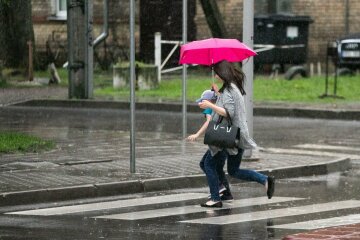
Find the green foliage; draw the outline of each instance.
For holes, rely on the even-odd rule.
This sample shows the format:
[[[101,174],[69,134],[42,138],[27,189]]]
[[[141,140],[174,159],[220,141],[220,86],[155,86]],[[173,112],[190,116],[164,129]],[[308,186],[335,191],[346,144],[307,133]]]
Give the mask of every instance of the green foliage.
[[[8,85],[5,79],[1,79],[0,77],[0,88],[4,88],[9,86]]]
[[[12,0],[0,0],[0,4],[6,5],[9,6],[11,1]]]
[[[164,80],[159,84],[159,88],[150,90],[140,90],[136,91],[136,96],[144,98],[161,98],[167,100],[180,100],[182,96],[182,81],[179,79],[175,79],[173,80]],[[188,100],[195,101],[201,94],[205,90],[211,88],[211,78],[203,77],[197,77],[188,79],[187,84],[187,92]],[[95,95],[105,97],[110,96],[116,99],[128,98],[130,92],[129,88],[118,89],[114,89],[111,87],[103,87],[95,90]]]
[[[344,97],[346,99],[338,99],[328,98],[322,99],[318,97],[325,92],[325,77],[300,78],[290,81],[283,79],[274,80],[263,76],[255,76],[254,85],[254,101],[271,101],[319,103],[347,102],[360,101],[360,86],[358,76],[348,77],[350,76],[342,76],[338,78],[338,82],[337,95]],[[182,93],[182,81],[180,77],[172,80],[163,80],[160,84],[158,89],[150,90],[140,90],[136,91],[136,97],[155,99],[159,98],[177,101],[181,99]],[[212,82],[211,77],[192,75],[189,75],[187,83],[187,97],[188,101],[192,102],[200,97],[201,93],[205,90],[210,88]],[[115,90],[109,84],[95,89],[95,97],[110,97],[116,99],[128,99],[130,90],[124,89]],[[334,78],[329,78],[329,90],[328,94],[333,94],[333,90]]]
[[[284,79],[273,80],[262,77],[257,78],[254,82],[254,99],[257,101],[276,101],[299,102],[313,102],[322,103],[338,101],[338,102],[351,101],[360,101],[360,86],[358,76],[342,76],[338,78],[337,87],[337,95],[346,98],[342,100],[328,98],[322,99],[318,97],[325,93],[325,77],[300,78],[289,81]],[[328,94],[333,94],[334,78],[330,76],[329,83]]]
[[[45,150],[49,150],[55,147],[55,143],[51,141],[45,140],[43,140],[37,137],[28,135],[26,134],[11,132],[0,132],[0,153],[4,153],[27,152],[39,152]]]
[[[289,102],[322,103],[340,103],[360,101],[360,91],[359,76],[339,76],[337,86],[337,95],[346,99],[319,98],[325,91],[325,77],[299,78],[289,81],[279,77],[277,80],[264,76],[255,75],[254,86],[254,101],[276,101]],[[136,97],[146,100],[155,101],[159,99],[177,101],[181,100],[182,94],[182,83],[181,76],[176,75],[169,79],[163,79],[158,88],[151,90],[140,90],[136,91]],[[94,71],[94,92],[95,98],[122,100],[128,100],[130,92],[129,88],[119,89],[113,89],[112,84],[112,71]],[[193,71],[189,70],[187,84],[187,100],[193,102],[199,97],[203,91],[211,87],[212,79],[211,74],[207,71]],[[64,87],[68,87],[68,78],[67,69],[59,68],[58,72],[62,80],[60,85]],[[334,79],[332,75],[329,79],[329,85],[328,94],[333,94]],[[49,71],[36,72],[33,76],[37,77],[49,77]],[[0,84],[1,87],[13,86],[11,79],[7,79],[7,83]]]
[[[28,67],[28,53],[29,51],[27,42],[31,40],[34,44],[34,34],[32,22],[32,12],[31,1],[13,0],[0,0],[0,47],[1,45],[0,57],[3,61],[4,66],[13,68],[17,68],[22,69]]]

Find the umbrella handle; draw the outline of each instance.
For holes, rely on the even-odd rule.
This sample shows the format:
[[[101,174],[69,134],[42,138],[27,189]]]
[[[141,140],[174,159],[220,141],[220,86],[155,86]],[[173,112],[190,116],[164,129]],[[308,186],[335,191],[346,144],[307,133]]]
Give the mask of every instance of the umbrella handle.
[[[213,58],[212,61],[212,65],[211,63],[212,68],[211,66],[212,74],[212,82],[214,85],[214,77],[215,79],[214,75],[213,64]]]

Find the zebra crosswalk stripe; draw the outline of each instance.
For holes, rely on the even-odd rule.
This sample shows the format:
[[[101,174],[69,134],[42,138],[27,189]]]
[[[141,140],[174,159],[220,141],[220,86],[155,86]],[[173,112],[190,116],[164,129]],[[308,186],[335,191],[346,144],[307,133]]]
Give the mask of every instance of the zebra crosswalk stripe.
[[[309,230],[321,228],[331,227],[335,226],[348,225],[353,224],[360,223],[360,214],[351,214],[353,215],[349,215],[338,217],[337,217],[322,219],[308,221],[286,224],[271,226],[268,228],[294,229],[300,229]]]
[[[349,200],[347,201],[329,202],[327,203],[308,205],[296,207],[276,209],[263,211],[259,211],[247,213],[237,214],[224,216],[205,218],[196,219],[192,220],[181,221],[179,222],[188,223],[204,224],[223,225],[237,223],[254,221],[272,218],[277,218],[282,217],[293,216],[329,211],[344,209],[355,208],[360,207],[360,201],[354,200]]]
[[[359,147],[355,148],[356,147],[340,146],[330,145],[312,144],[301,144],[293,146],[297,148],[309,149],[326,150],[338,150],[355,151],[360,151],[360,149]]]
[[[182,201],[198,199],[202,199],[205,197],[204,193],[184,193],[182,194],[178,194],[164,195],[152,197],[139,198],[135,199],[130,199],[113,201],[84,204],[77,205],[48,208],[31,210],[12,212],[5,213],[5,214],[26,215],[48,216],[55,215],[59,215],[75,213],[90,211],[94,211],[110,209],[116,209],[154,204],[165,203]]]
[[[182,215],[186,214],[204,212],[209,210],[198,205],[190,205],[188,206],[178,207],[158,209],[143,211],[133,212],[118,214],[99,216],[93,218],[111,219],[132,220],[136,220],[154,218],[164,217],[178,215]],[[270,200],[265,197],[259,197],[257,198],[252,198],[236,200],[230,203],[224,203],[223,209],[229,209],[243,207],[275,203],[285,202],[290,201],[300,200],[303,198],[283,197],[274,197]]]
[[[342,158],[347,157],[345,158],[355,159],[359,158],[359,155],[349,154],[341,153],[317,151],[313,151],[298,149],[291,149],[271,148],[267,148],[266,147],[265,152],[272,153],[288,154],[305,155],[321,156],[330,157],[337,157]]]

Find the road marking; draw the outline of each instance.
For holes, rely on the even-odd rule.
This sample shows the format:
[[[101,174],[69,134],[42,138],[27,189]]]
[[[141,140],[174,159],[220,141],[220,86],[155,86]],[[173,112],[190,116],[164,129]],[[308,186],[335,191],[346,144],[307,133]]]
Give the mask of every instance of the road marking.
[[[300,229],[309,230],[323,228],[337,226],[353,224],[360,223],[360,214],[352,214],[354,215],[349,215],[338,217],[323,219],[300,222],[278,225],[267,227],[270,228],[293,229]]]
[[[324,152],[317,151],[313,151],[294,149],[290,149],[272,148],[267,148],[263,150],[264,152],[273,153],[289,154],[306,155],[320,156],[329,157],[337,157],[342,158],[344,157],[352,159],[358,159],[360,156],[358,155],[354,155],[338,153]]]
[[[67,214],[83,212],[90,211],[94,211],[117,208],[116,209],[154,204],[165,203],[182,201],[198,199],[203,199],[207,196],[203,193],[183,193],[185,194],[180,194],[164,195],[152,197],[141,198],[121,200],[105,202],[94,203],[77,205],[49,208],[30,210],[25,211],[9,212],[4,214],[29,215],[46,216]]]
[[[293,147],[300,148],[311,149],[315,149],[324,150],[322,149],[329,150],[338,150],[355,151],[360,151],[360,149],[358,146],[357,148],[353,147],[341,146],[328,145],[312,144],[299,144],[301,145],[296,145]]]
[[[185,223],[209,224],[218,225],[223,225],[237,223],[255,221],[259,220],[275,218],[308,214],[329,211],[344,209],[360,207],[360,201],[352,200],[347,201],[331,202],[320,204],[308,205],[296,207],[270,210],[231,215],[215,217],[196,219],[193,220],[179,221]]]
[[[143,211],[133,212],[118,214],[99,216],[93,217],[96,218],[110,219],[129,220],[136,220],[154,218],[164,217],[177,215],[181,215],[193,213],[205,212],[209,210],[198,205],[188,205],[190,206],[176,207],[170,208],[158,209]],[[258,205],[284,202],[291,201],[300,200],[303,198],[283,197],[274,197],[270,200],[265,197],[259,197],[257,198],[250,198],[246,199],[234,200],[233,202],[229,203],[224,202],[223,208],[219,209],[214,210],[228,209]]]

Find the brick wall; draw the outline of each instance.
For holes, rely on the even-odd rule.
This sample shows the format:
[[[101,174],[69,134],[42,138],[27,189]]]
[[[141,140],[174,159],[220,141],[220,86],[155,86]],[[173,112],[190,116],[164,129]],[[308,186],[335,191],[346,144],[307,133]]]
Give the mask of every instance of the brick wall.
[[[50,1],[34,0],[32,0],[32,5],[33,17],[41,17],[45,16],[47,17],[50,13],[51,15],[50,6]]]
[[[337,38],[345,34],[345,6],[344,1],[332,0],[322,0],[318,1],[304,0],[293,0],[293,12],[299,15],[309,15],[315,21],[309,26],[308,55],[308,60],[312,62],[320,61],[325,62],[327,42],[333,41]]]
[[[349,0],[350,10],[349,23],[350,29],[349,27],[350,32],[354,33],[355,32],[360,32],[360,24],[359,26],[360,18],[360,4],[358,0]]]
[[[57,62],[57,65],[61,65],[66,61],[67,43],[67,24],[66,20],[57,19],[55,15],[55,11],[52,6],[52,0],[42,1],[44,0],[32,0],[33,22],[36,44],[36,48],[40,55],[44,56],[46,51],[46,41],[50,40],[55,51],[59,51],[60,55],[61,55]],[[121,0],[123,1],[109,1],[109,35],[106,40],[107,50],[112,54],[115,60],[119,56],[126,57],[129,43],[129,1]],[[101,34],[103,23],[103,1],[95,0],[93,8],[94,24],[93,35],[94,39]],[[136,28],[135,35],[137,48],[139,45],[139,16],[138,18],[139,1],[135,1],[137,5],[136,8],[136,21],[135,19]],[[104,44],[100,44],[95,50],[101,54],[104,52]],[[117,45],[117,50],[112,47]]]
[[[309,15],[315,22],[309,25],[308,58],[309,62],[325,61],[326,45],[328,41],[331,41],[345,34],[345,0],[292,0],[292,13],[296,15]],[[62,39],[66,39],[66,22],[49,20],[48,17],[52,15],[51,5],[51,1],[32,0],[34,26],[37,48],[40,49],[44,48],[45,43],[49,36],[56,36]],[[110,45],[115,44],[127,49],[129,44],[129,1],[122,0],[120,1],[109,1],[110,19],[109,25],[110,29],[110,34],[106,42]],[[222,14],[230,38],[242,39],[243,0],[217,0],[219,9]],[[197,39],[202,39],[211,37],[211,32],[208,26],[199,0],[192,0],[197,2],[195,20],[197,32]],[[356,0],[349,0],[349,33],[360,32],[360,1]],[[94,3],[94,21],[95,25],[94,36],[97,36],[101,30],[102,20],[102,1],[96,0]],[[136,0],[136,45],[139,49],[139,0]],[[256,0],[255,13],[264,12],[267,8],[265,5],[266,1],[262,0]]]
[[[217,3],[220,11],[222,15],[225,26],[228,33],[228,38],[241,38],[242,34],[242,20],[243,16],[242,13],[243,5],[242,0],[218,0]],[[202,39],[212,37],[211,32],[207,24],[205,16],[201,5],[199,0],[197,0],[197,4],[196,8],[197,10],[197,14],[195,20],[197,27],[197,39]]]
[[[308,53],[308,62],[316,62],[318,61],[325,62],[326,46],[327,42],[335,40],[337,38],[345,35],[345,1],[335,0],[292,0],[292,13],[295,15],[306,15],[311,17],[315,21],[309,26]],[[240,39],[242,38],[242,12],[243,0],[219,0],[218,3],[219,9],[223,16],[225,24],[227,28],[229,36]],[[349,0],[349,33],[360,32],[360,1],[356,0]],[[200,39],[211,37],[211,33],[206,23],[205,17],[201,7],[200,1],[198,0],[197,3],[197,15],[195,20],[197,25],[197,38]],[[255,13],[260,13],[266,11],[267,7],[263,4],[267,1],[259,1],[255,1]]]

